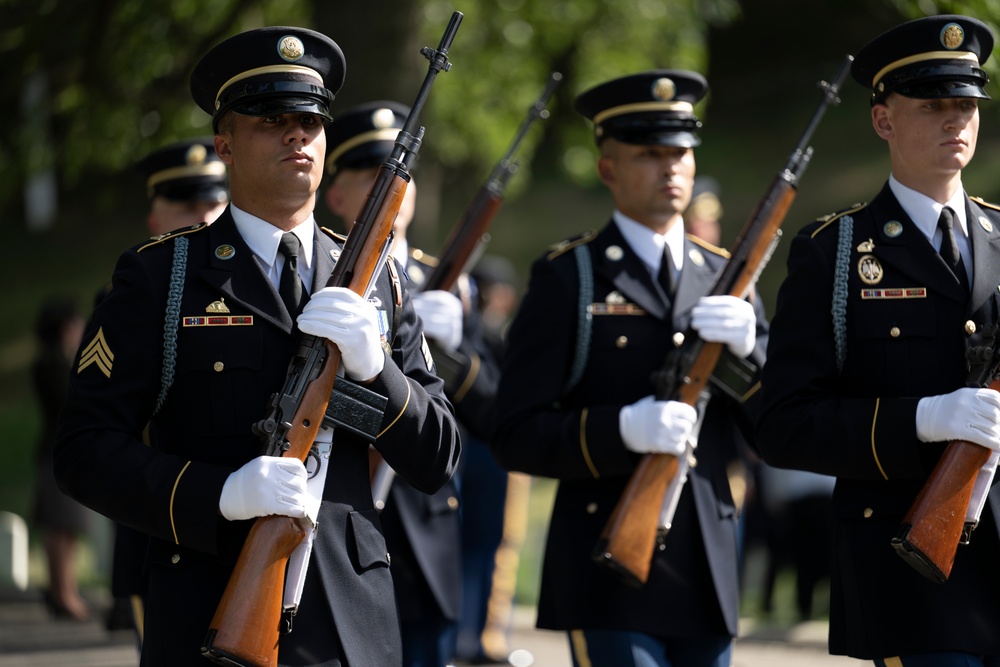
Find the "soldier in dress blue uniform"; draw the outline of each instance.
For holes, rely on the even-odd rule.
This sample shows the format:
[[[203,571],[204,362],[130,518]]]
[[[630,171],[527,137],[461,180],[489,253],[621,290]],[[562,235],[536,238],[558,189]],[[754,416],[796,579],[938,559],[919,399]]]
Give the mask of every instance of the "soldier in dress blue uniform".
[[[654,70],[626,76],[594,87],[577,97],[574,108],[593,122],[599,151],[598,170],[616,205],[607,226],[557,244],[534,263],[526,294],[511,326],[497,400],[498,424],[493,446],[498,460],[510,469],[559,479],[546,547],[536,625],[568,632],[575,666],[729,666],[736,629],[738,586],[736,513],[725,469],[737,456],[737,432],[752,425],[742,403],[727,392],[714,393],[705,409],[696,451],[686,445],[698,418],[695,408],[682,402],[655,400],[651,377],[690,325],[703,340],[723,343],[734,357],[762,364],[766,327],[760,306],[732,296],[705,297],[727,257],[726,252],[684,233],[682,215],[690,200],[695,170],[694,147],[700,143],[694,105],[707,93],[707,81],[697,73],[679,70]],[[592,557],[602,532],[641,456],[652,451],[697,459],[681,492],[670,531],[654,555],[648,582],[636,589]]]
[[[345,64],[340,48],[325,35],[297,27],[268,27],[235,35],[210,50],[197,65],[190,81],[195,102],[213,116],[214,148],[229,169],[232,204],[217,221],[168,234],[125,252],[118,261],[111,292],[98,306],[78,358],[59,433],[56,468],[62,488],[97,511],[150,536],[143,665],[204,665],[201,650],[213,615],[254,517],[277,514],[318,521],[292,632],[280,637],[278,656],[280,665],[369,666],[401,665],[401,648],[386,545],[372,500],[368,471],[369,440],[340,430],[321,429],[330,445],[327,475],[310,477],[298,459],[269,455],[251,427],[266,415],[271,394],[281,390],[301,332],[330,339],[340,349],[345,378],[386,399],[374,447],[412,485],[430,494],[447,481],[458,463],[459,442],[453,413],[434,370],[416,314],[394,263],[388,262],[367,299],[345,288],[325,287],[343,244],[332,233],[317,226],[312,215],[326,152],[325,121],[344,78]],[[280,287],[300,281],[307,301],[296,321],[295,294]],[[151,448],[142,443],[142,430],[149,424]]]
[[[202,223],[210,223],[221,215],[229,201],[226,166],[216,154],[213,138],[198,138],[179,141],[155,150],[136,163],[135,170],[144,180],[150,201],[150,210],[147,216],[147,230],[154,236]],[[131,629],[136,630],[138,643],[141,649],[144,587],[142,576],[142,568],[148,537],[141,532],[115,524],[111,587],[114,601],[106,619],[108,630]],[[99,291],[96,302],[104,298],[110,289],[110,283]]]
[[[756,441],[767,464],[837,476],[834,498],[835,521],[829,651],[892,666],[1000,665],[1000,544],[998,540],[1000,489],[990,486],[1000,443],[1000,393],[967,385],[969,370],[965,352],[1000,315],[1000,210],[966,193],[961,176],[976,150],[980,100],[987,100],[985,63],[995,38],[983,22],[965,16],[941,15],[906,22],[875,38],[856,54],[851,76],[871,93],[871,119],[876,134],[888,143],[891,171],[887,182],[869,204],[859,204],[806,225],[790,244],[787,275],[779,294],[760,395],[761,407]],[[898,555],[890,543],[949,440],[964,440],[994,451],[980,475],[983,490],[972,498],[970,521],[982,510],[969,544],[960,545],[948,581],[934,583]]]
[[[400,611],[403,640],[404,665],[408,667],[442,667],[455,657],[457,627],[462,603],[460,495],[458,479],[454,479],[432,495],[422,493],[405,481],[391,477],[381,517],[393,562],[393,579]],[[415,293],[412,301],[430,342],[438,372],[445,380],[445,389],[463,428],[463,451],[471,429],[482,437],[490,421],[489,414],[499,372],[478,332],[474,312],[468,312],[460,298],[450,292],[435,290]],[[329,208],[346,222],[354,219],[368,193],[379,165],[391,154],[394,142],[409,113],[409,107],[392,101],[382,100],[362,104],[338,114],[329,127],[327,168],[333,179],[325,195]],[[406,235],[415,210],[415,185],[411,179],[400,213],[395,222],[392,253],[404,267],[409,285],[417,292],[435,266],[434,258],[409,245]],[[375,460],[376,480],[381,480],[384,461]]]
[[[138,162],[134,168],[145,180],[150,200],[150,211],[147,217],[147,227],[152,237],[202,222],[210,223],[220,216],[229,202],[226,166],[215,152],[213,138],[199,138],[180,141],[153,151]]]

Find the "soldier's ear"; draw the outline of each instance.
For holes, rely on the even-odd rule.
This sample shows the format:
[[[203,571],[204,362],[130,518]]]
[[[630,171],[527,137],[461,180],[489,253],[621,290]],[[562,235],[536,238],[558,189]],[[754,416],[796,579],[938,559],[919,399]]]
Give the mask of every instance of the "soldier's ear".
[[[598,160],[597,164],[598,172],[601,182],[606,186],[610,187],[615,181],[615,175],[613,167],[613,159],[602,155]]]
[[[217,134],[214,138],[214,143],[216,151],[219,157],[226,165],[231,166],[232,164],[232,153],[230,145],[226,134],[225,136]]]
[[[894,136],[893,127],[888,108],[885,104],[876,104],[872,107],[871,114],[873,128],[881,139],[888,140]]]

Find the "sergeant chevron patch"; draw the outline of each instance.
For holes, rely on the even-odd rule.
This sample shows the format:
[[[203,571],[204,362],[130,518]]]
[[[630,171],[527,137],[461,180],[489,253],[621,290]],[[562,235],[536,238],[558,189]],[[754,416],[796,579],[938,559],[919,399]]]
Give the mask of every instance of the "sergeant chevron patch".
[[[77,372],[80,373],[89,366],[94,365],[109,379],[111,374],[114,356],[107,343],[103,332],[103,328],[99,328],[98,332],[90,343],[84,349],[81,354]]]

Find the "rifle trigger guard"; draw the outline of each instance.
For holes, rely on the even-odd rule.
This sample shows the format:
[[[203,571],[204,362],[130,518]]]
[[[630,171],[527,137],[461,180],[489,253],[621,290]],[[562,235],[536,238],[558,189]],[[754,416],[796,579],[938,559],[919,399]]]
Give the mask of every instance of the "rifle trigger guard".
[[[329,457],[332,447],[332,442],[314,442],[307,455],[306,468],[309,480],[313,478],[322,470],[321,457]],[[312,461],[312,467],[310,464]]]
[[[959,544],[970,544],[972,531],[977,527],[979,521],[966,521],[963,525],[962,532],[959,540]]]
[[[282,610],[279,626],[279,634],[284,635],[291,634],[293,626],[293,618],[297,611],[297,606],[285,606]]]

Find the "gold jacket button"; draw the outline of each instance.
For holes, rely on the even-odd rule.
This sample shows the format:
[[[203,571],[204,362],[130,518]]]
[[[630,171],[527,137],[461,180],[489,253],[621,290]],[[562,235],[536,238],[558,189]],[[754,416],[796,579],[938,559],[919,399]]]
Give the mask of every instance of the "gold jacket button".
[[[459,506],[459,502],[457,498],[453,496],[450,496],[447,501],[448,507],[453,510],[457,509]]]
[[[897,327],[892,327],[889,332],[890,336],[894,338],[898,338],[900,335],[900,329]]]
[[[864,519],[865,518],[871,518],[873,514],[873,510],[870,508],[865,508],[863,512]]]
[[[971,335],[975,333],[977,329],[976,325],[973,321],[969,320],[964,325],[965,332],[969,335]]]
[[[218,361],[213,364],[213,368],[216,372],[220,372],[224,370],[224,363],[220,361]]]
[[[627,336],[619,336],[615,341],[615,346],[620,349],[625,348],[628,344],[628,340]]]
[[[171,557],[171,563],[174,564],[180,563],[179,562],[181,558],[180,555],[175,553]]]
[[[680,332],[675,332],[672,337],[672,341],[675,347],[680,347],[684,342],[685,338],[684,333]]]
[[[595,514],[597,511],[598,507],[597,503],[593,502],[590,502],[586,507],[586,512],[589,514]]]

